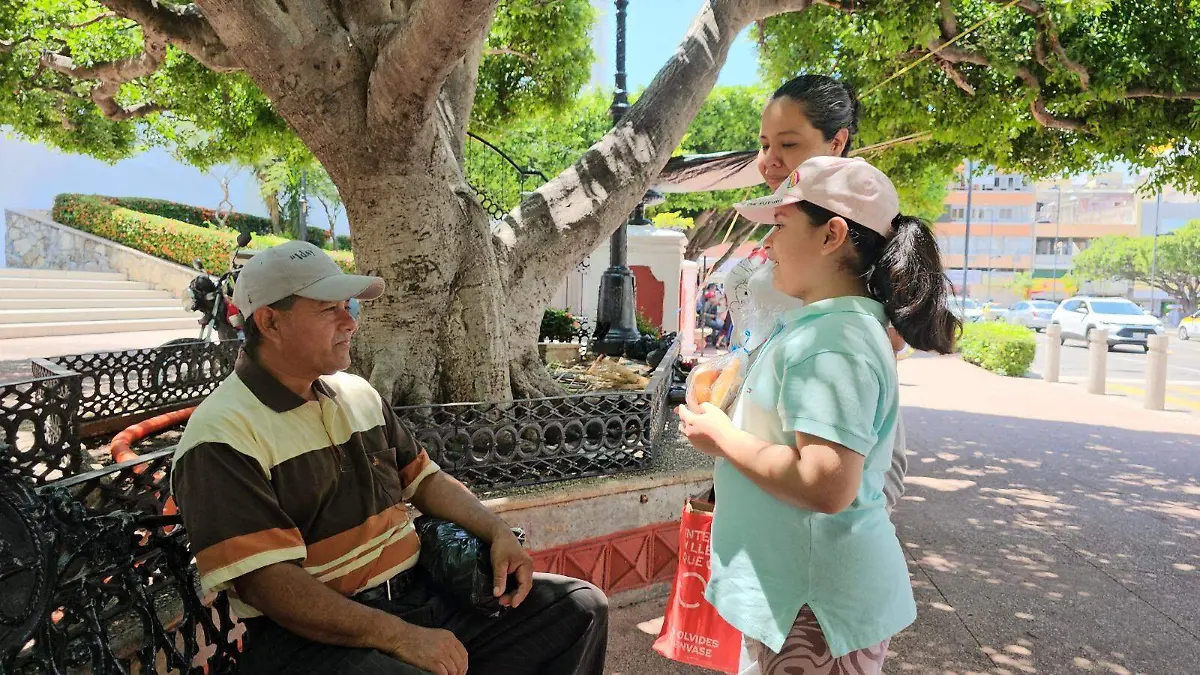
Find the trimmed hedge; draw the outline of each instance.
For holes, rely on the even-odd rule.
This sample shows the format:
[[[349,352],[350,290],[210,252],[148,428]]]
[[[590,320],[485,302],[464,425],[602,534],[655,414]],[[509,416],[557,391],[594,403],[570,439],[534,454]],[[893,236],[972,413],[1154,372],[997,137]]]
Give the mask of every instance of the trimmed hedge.
[[[957,347],[965,361],[1002,375],[1016,377],[1023,376],[1032,364],[1036,353],[1036,333],[1032,330],[1020,325],[994,322],[975,322],[964,324],[962,335],[958,341]]]
[[[236,230],[203,227],[164,217],[132,210],[118,205],[115,199],[96,195],[60,194],[55,198],[53,218],[56,222],[123,244],[137,250],[190,267],[193,261],[199,258],[206,273],[217,275],[227,271],[231,254],[235,247],[238,234]],[[285,238],[273,235],[256,235],[250,244],[250,249],[263,249],[285,242]],[[353,254],[341,251],[326,251],[347,272],[354,272]]]
[[[218,220],[215,210],[159,199],[128,197],[112,198],[113,204],[138,212],[175,220],[201,227],[216,227]],[[272,231],[272,223],[268,218],[231,211],[226,220],[225,226],[241,232],[250,232],[257,235],[270,235]]]

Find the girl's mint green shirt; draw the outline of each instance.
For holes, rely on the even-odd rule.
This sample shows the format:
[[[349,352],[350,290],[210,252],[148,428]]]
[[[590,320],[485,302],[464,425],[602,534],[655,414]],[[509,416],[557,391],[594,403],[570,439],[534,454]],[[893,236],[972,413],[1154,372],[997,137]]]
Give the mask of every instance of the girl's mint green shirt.
[[[885,316],[882,304],[864,297],[841,297],[814,303],[783,314],[773,336],[764,344],[751,367],[730,416],[736,426],[764,440],[795,447],[795,432],[806,433],[841,445],[865,457],[864,473],[854,502],[837,514],[824,514],[789,505],[765,492],[725,460],[717,460],[715,471],[717,501],[712,533],[712,573],[706,596],[724,618],[744,634],[779,652],[801,608],[807,604],[816,615],[834,658],[881,643],[914,622],[916,610],[904,553],[885,508],[884,476],[889,467],[898,418],[898,387],[894,357],[884,326]]]

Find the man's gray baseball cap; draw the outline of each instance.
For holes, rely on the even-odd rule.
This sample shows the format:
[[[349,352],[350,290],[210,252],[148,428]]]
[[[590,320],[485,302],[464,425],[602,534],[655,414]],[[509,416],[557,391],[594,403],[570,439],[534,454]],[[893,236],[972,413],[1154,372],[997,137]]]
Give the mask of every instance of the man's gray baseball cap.
[[[321,249],[310,243],[297,241],[290,241],[256,253],[242,268],[236,281],[233,302],[244,317],[249,317],[259,308],[270,305],[293,295],[320,301],[335,302],[347,301],[351,299],[370,300],[382,295],[385,285],[383,279],[378,277],[345,274],[337,263]]]

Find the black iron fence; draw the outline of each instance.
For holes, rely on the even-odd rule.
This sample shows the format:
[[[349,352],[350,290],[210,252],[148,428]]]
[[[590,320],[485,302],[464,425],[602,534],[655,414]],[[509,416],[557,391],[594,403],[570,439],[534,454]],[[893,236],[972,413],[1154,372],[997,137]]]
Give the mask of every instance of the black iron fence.
[[[396,412],[416,430],[417,440],[441,467],[476,491],[627,471],[643,467],[650,458],[649,432],[651,416],[651,396],[645,392],[569,396],[515,401],[508,403],[459,404],[397,408]]]
[[[38,484],[42,484],[78,473],[83,468],[84,454],[79,438],[77,424],[80,399],[80,375],[40,360],[33,363],[33,379],[0,385],[0,442],[8,447],[8,451],[0,455],[0,474],[9,473]]]
[[[44,360],[57,367],[78,374],[80,386],[79,421],[81,437],[89,437],[110,432],[129,422],[131,417],[151,415],[196,404],[213,391],[232,371],[240,345],[238,341],[218,343],[197,340],[170,344],[158,348],[62,356]]]

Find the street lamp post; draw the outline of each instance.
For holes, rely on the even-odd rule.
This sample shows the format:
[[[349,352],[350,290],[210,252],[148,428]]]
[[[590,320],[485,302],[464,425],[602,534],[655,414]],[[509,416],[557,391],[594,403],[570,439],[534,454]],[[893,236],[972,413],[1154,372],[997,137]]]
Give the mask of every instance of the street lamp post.
[[[1150,312],[1156,316],[1159,314],[1156,310],[1156,304],[1157,258],[1157,244],[1159,232],[1162,192],[1160,188],[1156,201],[1156,207],[1152,255],[1152,266],[1150,278]]]
[[[300,193],[298,215],[298,230],[296,238],[299,241],[307,241],[307,212],[308,208],[306,171],[302,169],[300,180]]]
[[[972,213],[973,175],[973,165],[972,160],[967,159],[967,189],[966,212],[964,244],[963,278],[961,294],[963,305],[963,311],[965,312],[968,284],[968,277],[970,265],[969,256],[970,234],[970,229]]]
[[[627,346],[640,338],[635,315],[634,276],[627,263],[628,253],[628,221],[619,226],[610,238],[610,264],[601,277],[598,303],[597,320],[598,327],[607,326],[607,331],[593,343],[593,351],[607,355],[622,355]],[[616,12],[616,63],[614,100],[609,110],[615,127],[629,108],[625,67],[626,20],[628,0],[615,0]],[[645,221],[643,200],[635,208],[631,218],[640,225]]]
[[[1052,248],[1053,248],[1053,257],[1052,286],[1055,290],[1054,299],[1058,301],[1058,290],[1059,284],[1058,280],[1059,258],[1059,241],[1060,225],[1062,217],[1061,209],[1062,203],[1062,193],[1061,186],[1055,185],[1054,189],[1058,192],[1055,219],[1055,230]]]
[[[992,294],[992,277],[994,272],[993,263],[993,258],[995,243],[994,229],[995,225],[995,215],[993,211],[990,223],[988,246],[987,281],[987,299],[990,303]]]

